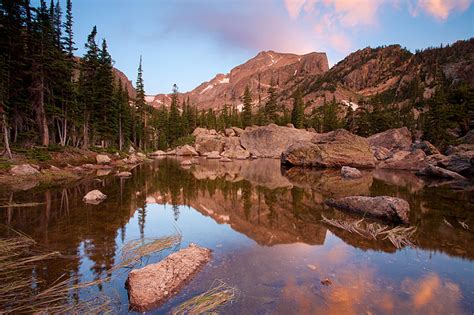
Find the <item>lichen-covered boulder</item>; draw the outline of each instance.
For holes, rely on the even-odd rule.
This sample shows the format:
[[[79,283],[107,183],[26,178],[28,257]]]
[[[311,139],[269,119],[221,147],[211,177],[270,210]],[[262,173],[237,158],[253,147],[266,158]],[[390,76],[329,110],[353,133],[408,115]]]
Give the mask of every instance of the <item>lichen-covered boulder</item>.
[[[343,166],[360,167],[375,167],[375,159],[366,139],[353,134],[343,129],[340,129],[329,133],[315,136],[311,141],[303,141],[293,144],[284,151],[281,157],[282,163],[297,166],[306,166],[326,168],[338,168]]]

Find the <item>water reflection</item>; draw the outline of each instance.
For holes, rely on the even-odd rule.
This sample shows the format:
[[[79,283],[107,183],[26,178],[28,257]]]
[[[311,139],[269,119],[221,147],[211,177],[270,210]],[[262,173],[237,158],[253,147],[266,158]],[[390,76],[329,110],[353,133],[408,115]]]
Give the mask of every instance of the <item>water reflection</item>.
[[[39,285],[45,288],[64,274],[90,280],[104,278],[115,263],[122,244],[131,237],[155,237],[168,232],[175,225],[182,230],[184,242],[201,242],[215,249],[215,262],[183,293],[161,309],[166,310],[189,295],[207,288],[214,278],[224,279],[244,292],[243,300],[225,310],[234,313],[312,313],[323,308],[325,313],[386,313],[416,310],[421,313],[461,312],[474,309],[468,301],[473,292],[472,284],[443,278],[437,272],[460,263],[443,254],[435,271],[427,272],[422,268],[438,252],[467,260],[463,268],[450,275],[462,280],[465,273],[474,276],[471,262],[474,258],[472,226],[474,228],[473,198],[470,190],[455,190],[444,187],[433,187],[410,173],[382,171],[365,172],[360,180],[343,180],[338,172],[302,169],[281,169],[279,160],[238,161],[230,163],[200,160],[200,164],[187,169],[179,166],[179,160],[164,159],[135,168],[131,179],[97,174],[98,180],[89,179],[57,189],[34,188],[27,191],[0,190],[0,221],[32,236],[43,248],[60,251],[63,258],[49,261],[31,273],[45,281]],[[419,249],[408,259],[388,242],[373,241],[321,224],[321,214],[345,219],[352,216],[324,206],[324,199],[352,195],[383,195],[399,196],[409,201],[412,209],[410,221],[419,228],[414,239]],[[85,205],[80,199],[91,189],[99,189],[109,196],[100,206]],[[122,303],[127,303],[122,278],[118,282],[98,286],[98,291],[112,287],[120,292]],[[333,280],[332,286],[324,286],[319,282],[328,276]],[[385,265],[391,266],[392,271],[379,271]],[[367,257],[372,257],[376,262],[368,264]]]

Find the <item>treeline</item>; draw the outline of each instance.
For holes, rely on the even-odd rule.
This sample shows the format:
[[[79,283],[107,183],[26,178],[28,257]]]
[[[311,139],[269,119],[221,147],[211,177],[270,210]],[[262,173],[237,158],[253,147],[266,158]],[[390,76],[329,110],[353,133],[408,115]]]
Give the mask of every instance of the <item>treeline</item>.
[[[40,145],[45,147],[55,145],[89,148],[93,146],[112,147],[121,150],[130,144],[143,149],[156,146],[152,142],[155,131],[146,123],[153,110],[145,103],[141,59],[137,82],[137,97],[131,100],[123,83],[117,80],[113,72],[113,61],[104,38],[99,45],[96,38],[98,29],[93,28],[85,43],[86,53],[81,59],[74,56],[75,46],[73,28],[72,1],[67,0],[65,19],[59,2],[47,4],[41,0],[38,7],[32,7],[28,0],[1,0],[0,9],[0,108],[2,119],[3,141],[9,155],[9,144],[22,147]]]

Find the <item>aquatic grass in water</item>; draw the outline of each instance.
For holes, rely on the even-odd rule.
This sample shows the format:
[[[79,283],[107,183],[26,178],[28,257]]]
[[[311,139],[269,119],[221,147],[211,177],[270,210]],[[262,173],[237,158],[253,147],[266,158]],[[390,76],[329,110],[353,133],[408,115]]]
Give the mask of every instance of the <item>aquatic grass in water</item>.
[[[417,229],[416,227],[406,227],[400,226],[392,228],[388,226],[377,223],[366,223],[364,218],[356,221],[349,221],[334,219],[330,219],[322,215],[322,222],[329,225],[342,229],[350,233],[354,233],[369,239],[380,240],[388,240],[398,249],[408,246],[415,247],[412,241],[413,236]]]
[[[186,301],[171,311],[173,315],[196,314],[211,313],[215,313],[216,309],[226,304],[235,300],[237,293],[237,289],[228,285],[221,280],[217,280],[217,284],[214,283],[211,288],[207,291]]]
[[[0,238],[0,313],[85,313],[89,314],[110,313],[117,309],[113,304],[113,299],[105,294],[99,294],[93,299],[76,302],[71,301],[71,293],[75,290],[88,288],[109,281],[111,277],[104,278],[88,282],[79,283],[81,277],[77,276],[57,279],[55,283],[43,290],[35,289],[43,282],[34,276],[33,272],[36,263],[44,260],[62,258],[61,254],[57,252],[46,252],[39,250],[36,242],[24,233],[14,230],[8,226],[1,225],[15,235],[8,238]],[[156,239],[132,240],[125,245],[122,251],[122,259],[120,263],[112,267],[109,274],[125,267],[131,267],[145,257],[158,252],[178,245],[181,241],[181,233]]]

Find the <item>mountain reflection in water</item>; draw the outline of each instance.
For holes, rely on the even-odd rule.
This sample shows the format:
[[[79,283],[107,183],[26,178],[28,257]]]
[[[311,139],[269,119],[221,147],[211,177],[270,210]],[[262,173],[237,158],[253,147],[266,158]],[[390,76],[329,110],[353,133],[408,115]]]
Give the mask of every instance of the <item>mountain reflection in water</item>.
[[[98,175],[99,180],[86,180],[58,189],[36,188],[25,191],[0,191],[0,222],[31,235],[44,249],[60,251],[64,257],[40,263],[31,273],[33,278],[43,279],[38,289],[47,287],[63,274],[80,276],[82,281],[103,278],[118,260],[120,249],[127,240],[166,235],[179,228],[183,235],[183,247],[191,241],[214,249],[214,260],[182,292],[155,312],[167,312],[176,304],[207,289],[214,279],[221,279],[240,290],[238,301],[223,307],[225,313],[312,313],[322,310],[326,313],[473,313],[474,261],[474,219],[472,191],[452,189],[424,181],[411,173],[376,170],[364,171],[361,179],[343,180],[338,170],[281,169],[279,160],[235,161],[231,163],[204,160],[188,169],[180,167],[178,159],[163,159],[138,166],[130,179]],[[343,219],[354,219],[352,215],[324,206],[324,199],[349,195],[388,195],[400,197],[408,201],[411,207],[410,222],[417,227],[414,242],[418,248],[396,250],[390,242],[371,240],[322,224],[321,215]],[[117,295],[122,307],[119,312],[126,312],[127,295],[123,285],[127,272],[122,272],[110,281],[98,286],[95,290]],[[100,189],[109,197],[98,206],[84,204],[81,199],[91,189]],[[159,261],[167,252],[148,259],[148,263]],[[325,287],[320,281],[329,277],[333,283]],[[77,291],[74,296],[77,300],[82,295]]]

